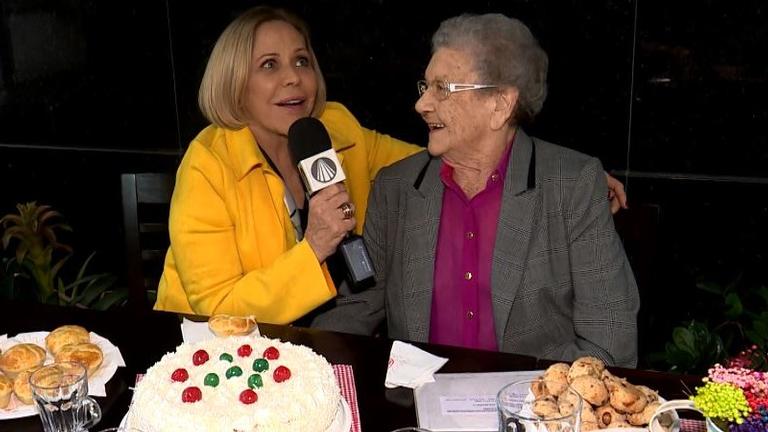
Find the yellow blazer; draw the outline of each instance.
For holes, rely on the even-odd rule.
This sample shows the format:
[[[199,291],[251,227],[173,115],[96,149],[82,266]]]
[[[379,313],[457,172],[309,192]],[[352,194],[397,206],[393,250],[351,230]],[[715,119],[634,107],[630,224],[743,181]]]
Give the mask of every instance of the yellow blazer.
[[[155,309],[204,315],[219,313],[256,316],[258,321],[283,324],[294,321],[335,296],[336,290],[325,265],[320,265],[307,240],[296,242],[295,233],[284,202],[284,183],[269,165],[248,127],[235,131],[210,125],[191,142],[177,172],[169,219],[170,242],[159,287]],[[362,231],[371,183],[379,169],[423,149],[362,127],[351,113],[341,104],[329,102],[320,119],[328,130],[346,175],[346,186],[357,211],[357,233]]]

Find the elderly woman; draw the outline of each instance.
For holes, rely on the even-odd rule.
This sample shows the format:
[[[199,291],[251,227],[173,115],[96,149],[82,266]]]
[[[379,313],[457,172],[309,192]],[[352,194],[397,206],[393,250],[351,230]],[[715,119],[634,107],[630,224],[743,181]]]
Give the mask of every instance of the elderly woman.
[[[428,153],[419,153],[380,171],[369,200],[364,235],[377,271],[376,288],[339,300],[337,308],[316,320],[318,326],[369,333],[386,316],[390,338],[513,352],[566,361],[585,355],[597,356],[612,365],[634,366],[637,359],[636,315],[640,304],[635,280],[611,218],[603,169],[598,159],[528,136],[520,126],[538,114],[545,99],[548,58],[523,22],[498,14],[464,15],[444,21],[432,38],[433,53],[423,80],[417,84],[420,96],[415,108],[429,127]]]

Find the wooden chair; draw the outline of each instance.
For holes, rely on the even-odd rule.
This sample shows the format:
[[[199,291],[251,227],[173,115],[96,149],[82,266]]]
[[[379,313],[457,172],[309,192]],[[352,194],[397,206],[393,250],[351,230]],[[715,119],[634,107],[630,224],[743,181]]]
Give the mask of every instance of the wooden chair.
[[[174,185],[174,175],[165,173],[126,173],[121,175],[121,186],[125,240],[127,280],[129,289],[128,300],[129,306],[138,309],[144,309],[150,307],[149,295],[156,290],[162,270],[163,263],[169,243],[168,226],[169,205]]]

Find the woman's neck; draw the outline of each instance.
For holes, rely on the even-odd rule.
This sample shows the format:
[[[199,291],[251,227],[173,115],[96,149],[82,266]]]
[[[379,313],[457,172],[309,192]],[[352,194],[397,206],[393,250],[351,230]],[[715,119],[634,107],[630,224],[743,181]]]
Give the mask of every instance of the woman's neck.
[[[496,169],[514,135],[514,130],[512,133],[498,136],[466,151],[451,155],[446,154],[442,158],[444,162],[453,168],[453,179],[469,199],[476,195],[485,188],[489,177]]]

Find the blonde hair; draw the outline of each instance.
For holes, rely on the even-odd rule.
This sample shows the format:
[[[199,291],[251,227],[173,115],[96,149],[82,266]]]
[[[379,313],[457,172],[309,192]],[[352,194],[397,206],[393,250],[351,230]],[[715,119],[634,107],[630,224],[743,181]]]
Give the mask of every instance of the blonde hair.
[[[248,113],[242,100],[244,96],[250,70],[255,31],[263,24],[272,21],[283,21],[293,26],[304,38],[317,81],[317,92],[313,109],[311,115],[316,117],[323,111],[326,101],[326,85],[310,42],[308,27],[302,19],[290,12],[280,9],[264,6],[259,6],[248,10],[235,19],[221,34],[210,55],[199,90],[198,101],[202,113],[211,123],[224,128],[236,130],[245,126],[248,122]]]

